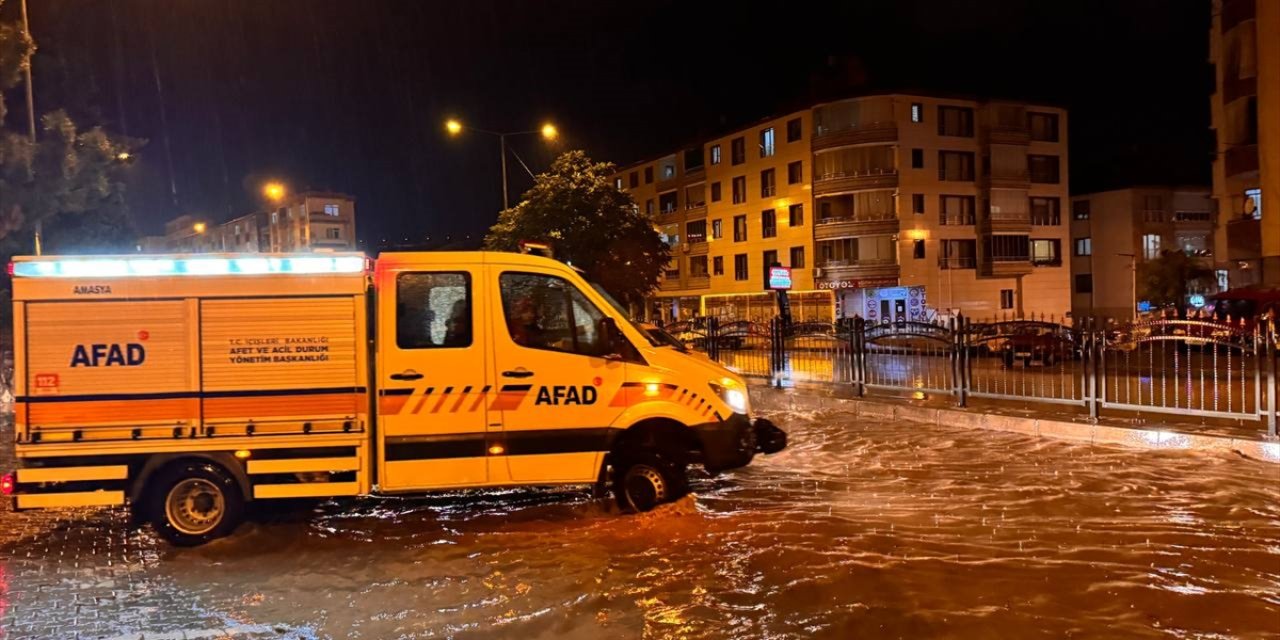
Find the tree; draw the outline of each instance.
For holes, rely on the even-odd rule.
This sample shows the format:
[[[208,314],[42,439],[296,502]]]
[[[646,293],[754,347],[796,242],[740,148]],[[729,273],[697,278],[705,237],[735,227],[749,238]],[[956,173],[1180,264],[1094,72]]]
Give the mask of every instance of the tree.
[[[1157,259],[1145,261],[1140,265],[1138,277],[1140,289],[1143,293],[1143,298],[1151,302],[1155,307],[1175,306],[1183,313],[1187,297],[1193,291],[1206,291],[1213,276],[1212,271],[1198,263],[1184,252],[1179,250],[1164,250]]]
[[[581,151],[569,151],[559,156],[547,172],[537,176],[534,185],[516,206],[501,212],[485,240],[486,249],[516,251],[521,241],[538,241],[550,243],[557,257],[583,270],[589,279],[600,284],[613,295],[629,303],[639,303],[644,296],[654,290],[669,258],[669,251],[648,217],[641,213],[630,196],[614,186],[609,177],[616,169],[611,163],[595,163]]]

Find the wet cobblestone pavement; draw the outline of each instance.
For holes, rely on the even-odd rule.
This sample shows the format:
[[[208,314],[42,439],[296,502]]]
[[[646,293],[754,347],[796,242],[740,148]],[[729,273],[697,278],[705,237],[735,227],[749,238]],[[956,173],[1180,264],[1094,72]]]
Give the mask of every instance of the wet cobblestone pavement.
[[[847,415],[822,412],[771,416],[791,432],[793,447],[724,477],[696,481],[694,497],[643,516],[620,516],[580,492],[523,489],[312,505],[268,514],[225,540],[199,549],[170,549],[144,529],[131,529],[122,511],[0,513],[0,627],[3,638],[334,638],[495,637],[540,638],[1075,637],[1280,638],[1280,467],[1222,454],[1092,447],[1004,433],[851,420]]]

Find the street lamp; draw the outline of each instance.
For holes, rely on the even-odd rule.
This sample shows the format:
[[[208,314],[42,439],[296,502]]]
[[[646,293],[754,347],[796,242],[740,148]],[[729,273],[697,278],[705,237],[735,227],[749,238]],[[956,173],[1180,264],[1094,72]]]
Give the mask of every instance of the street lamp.
[[[498,138],[500,146],[503,199],[503,210],[509,208],[509,200],[507,180],[506,138],[515,136],[537,134],[547,141],[553,141],[557,139],[559,134],[557,127],[549,122],[544,124],[537,130],[510,132],[498,132],[467,126],[456,119],[450,118],[445,121],[445,128],[450,136],[458,136],[465,130],[488,134]]]
[[[207,224],[204,222],[198,222],[193,225],[193,230],[195,234],[204,234],[207,229]]]
[[[263,194],[267,199],[277,203],[282,200],[286,192],[285,186],[281,183],[276,181],[272,181],[265,184],[262,189]]]

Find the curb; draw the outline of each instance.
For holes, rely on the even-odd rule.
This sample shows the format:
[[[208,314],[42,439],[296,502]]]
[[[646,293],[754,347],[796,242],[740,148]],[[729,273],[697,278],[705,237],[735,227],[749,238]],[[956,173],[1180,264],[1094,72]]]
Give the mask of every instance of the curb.
[[[849,412],[856,416],[885,420],[903,420],[921,423],[1009,432],[1080,443],[1118,445],[1148,449],[1215,451],[1221,452],[1232,451],[1256,461],[1280,464],[1280,441],[1185,433],[1158,429],[1150,429],[1006,415],[958,409],[937,408],[870,399],[846,397],[816,389],[779,389],[762,385],[749,385],[752,407],[770,410],[810,410],[835,409]]]

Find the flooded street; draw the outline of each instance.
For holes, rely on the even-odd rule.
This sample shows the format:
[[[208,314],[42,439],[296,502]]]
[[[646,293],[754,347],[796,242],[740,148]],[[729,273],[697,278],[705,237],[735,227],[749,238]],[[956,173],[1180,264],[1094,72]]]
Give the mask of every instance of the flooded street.
[[[772,414],[791,434],[791,448],[724,477],[694,481],[695,496],[650,514],[624,517],[583,493],[526,489],[323,504],[267,515],[230,538],[199,549],[172,550],[145,530],[127,530],[122,512],[0,514],[0,622],[6,638],[48,637],[163,638],[338,638],[489,637],[532,638],[1087,637],[1255,638],[1280,636],[1280,467],[1222,454],[1089,447],[1005,433],[859,421],[838,413]]]

